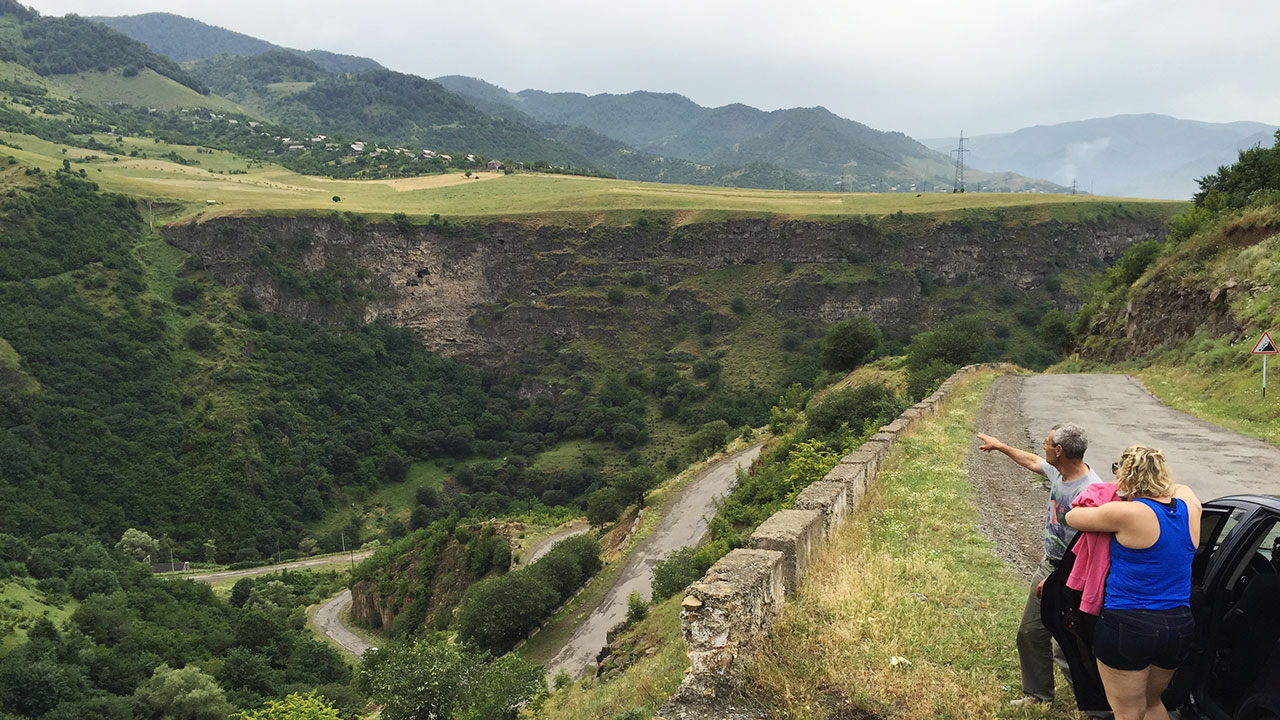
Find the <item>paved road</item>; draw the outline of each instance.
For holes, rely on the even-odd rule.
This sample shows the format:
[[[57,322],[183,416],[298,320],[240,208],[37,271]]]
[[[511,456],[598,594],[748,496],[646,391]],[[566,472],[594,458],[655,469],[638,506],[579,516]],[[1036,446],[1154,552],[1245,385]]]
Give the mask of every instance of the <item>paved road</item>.
[[[369,642],[351,632],[341,621],[340,612],[352,603],[352,592],[348,589],[343,591],[320,606],[311,620],[311,625],[334,640],[344,648],[358,657],[362,656],[371,646]]]
[[[174,577],[211,583],[224,579],[246,577],[273,573],[288,569],[289,570],[310,567],[338,562],[351,561],[358,563],[373,554],[372,549],[345,555],[331,555],[290,562],[232,571],[222,571],[197,575],[183,575]]]
[[[627,599],[631,592],[638,592],[647,599],[651,596],[652,569],[655,563],[670,551],[698,543],[707,531],[706,518],[714,515],[717,501],[731,490],[736,480],[736,468],[749,467],[761,450],[758,445],[729,457],[704,471],[667,505],[658,526],[651,535],[639,544],[628,559],[616,583],[583,624],[579,626],[563,647],[547,664],[548,677],[553,676],[563,669],[576,679],[594,662],[600,650],[606,643],[607,631],[626,617]]]
[[[1163,449],[1177,480],[1191,487],[1203,501],[1238,493],[1280,494],[1280,448],[1233,432],[1167,407],[1154,398],[1131,376],[1084,374],[1080,375],[1040,375],[1026,377],[1022,387],[1021,409],[1034,447],[1028,449],[1038,453],[1048,429],[1058,422],[1075,422],[1085,428],[1091,443],[1085,458],[1104,479],[1110,479],[1110,466],[1127,446],[1138,442]]]
[[[545,555],[557,544],[563,540],[586,533],[590,529],[585,520],[579,520],[569,527],[547,538],[534,547],[526,556],[521,559],[520,566],[526,567],[532,564]]]

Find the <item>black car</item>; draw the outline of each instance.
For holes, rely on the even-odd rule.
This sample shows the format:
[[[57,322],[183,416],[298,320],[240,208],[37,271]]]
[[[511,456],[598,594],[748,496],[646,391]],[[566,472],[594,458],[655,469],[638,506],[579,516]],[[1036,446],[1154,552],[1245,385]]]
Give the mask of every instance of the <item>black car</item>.
[[[1193,561],[1191,606],[1196,622],[1196,646],[1191,656],[1178,670],[1163,698],[1167,708],[1180,710],[1181,717],[1217,720],[1280,720],[1280,496],[1240,495],[1221,498],[1204,504],[1200,543]],[[1091,651],[1094,617],[1079,611],[1080,593],[1065,586],[1075,555],[1070,551],[1046,582],[1042,602],[1043,621],[1062,647],[1069,664],[1080,711],[1109,710]]]

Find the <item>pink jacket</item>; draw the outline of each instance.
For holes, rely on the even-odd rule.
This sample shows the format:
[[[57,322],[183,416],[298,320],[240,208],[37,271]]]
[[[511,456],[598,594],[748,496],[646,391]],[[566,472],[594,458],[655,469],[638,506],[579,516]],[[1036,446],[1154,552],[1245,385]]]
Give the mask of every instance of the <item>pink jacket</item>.
[[[1098,616],[1102,608],[1105,591],[1105,586],[1110,564],[1110,541],[1115,534],[1100,532],[1084,532],[1074,548],[1076,559],[1066,585],[1070,588],[1082,592],[1081,611]],[[1096,507],[1117,499],[1116,483],[1112,482],[1092,483],[1073,500],[1072,506]]]

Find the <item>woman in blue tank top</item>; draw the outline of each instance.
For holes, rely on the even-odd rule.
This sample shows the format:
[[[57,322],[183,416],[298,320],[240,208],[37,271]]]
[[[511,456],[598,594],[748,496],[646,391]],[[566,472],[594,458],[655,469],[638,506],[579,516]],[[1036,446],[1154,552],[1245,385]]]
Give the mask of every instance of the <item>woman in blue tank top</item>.
[[[1066,523],[1078,531],[1114,533],[1110,546],[1111,563],[1101,616],[1095,630],[1093,650],[1109,703],[1117,720],[1146,719],[1166,720],[1169,716],[1160,699],[1176,668],[1190,651],[1195,626],[1190,612],[1191,564],[1199,540],[1201,505],[1190,489],[1173,482],[1162,451],[1136,444],[1125,450],[1116,469],[1117,492],[1128,502],[1111,502],[1095,508],[1077,507],[1066,514]]]

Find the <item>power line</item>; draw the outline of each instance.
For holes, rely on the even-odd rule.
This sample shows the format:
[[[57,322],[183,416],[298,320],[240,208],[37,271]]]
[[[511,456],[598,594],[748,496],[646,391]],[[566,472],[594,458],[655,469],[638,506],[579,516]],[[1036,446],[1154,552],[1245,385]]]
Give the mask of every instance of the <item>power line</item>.
[[[957,155],[956,162],[955,178],[953,186],[953,193],[965,193],[964,166],[964,153],[971,152],[964,147],[964,143],[963,130],[960,134],[958,149],[951,151]]]

